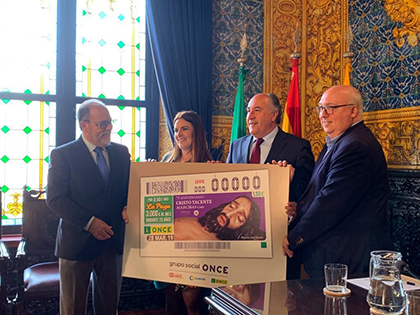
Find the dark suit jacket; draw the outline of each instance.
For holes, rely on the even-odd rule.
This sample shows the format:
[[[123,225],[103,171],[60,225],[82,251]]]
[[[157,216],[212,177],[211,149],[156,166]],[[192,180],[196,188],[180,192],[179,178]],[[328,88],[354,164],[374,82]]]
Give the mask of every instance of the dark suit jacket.
[[[303,262],[306,272],[313,277],[323,276],[323,267],[325,263],[343,263],[348,265],[349,274],[356,274],[367,273],[371,250],[388,249],[390,245],[386,225],[387,195],[389,190],[387,172],[387,166],[382,148],[372,133],[362,121],[346,131],[338,140],[327,155],[325,146],[318,159],[312,177],[301,199],[298,203],[298,223],[287,236],[292,250],[302,247],[303,255]]]
[[[265,163],[271,162],[273,160],[285,160],[295,168],[295,172],[293,180],[290,187],[289,200],[292,201],[297,201],[303,192],[307,185],[311,176],[314,165],[314,159],[309,141],[284,132],[281,128],[278,127],[278,132],[273,142]],[[247,135],[232,142],[227,160],[227,163],[240,163],[245,164],[249,163],[249,157],[250,147],[253,139],[252,135]]]
[[[107,148],[110,167],[110,178],[107,190],[98,168],[81,136],[79,139],[58,147],[51,152],[48,178],[47,197],[47,204],[60,218],[56,242],[56,257],[72,260],[92,260],[97,258],[102,252],[107,241],[99,241],[90,233],[83,229],[93,215],[111,225],[114,233],[110,241],[114,242],[118,253],[122,255],[125,229],[125,225],[121,214],[124,207],[127,203],[128,184],[130,163],[130,156],[126,147],[112,142]]]

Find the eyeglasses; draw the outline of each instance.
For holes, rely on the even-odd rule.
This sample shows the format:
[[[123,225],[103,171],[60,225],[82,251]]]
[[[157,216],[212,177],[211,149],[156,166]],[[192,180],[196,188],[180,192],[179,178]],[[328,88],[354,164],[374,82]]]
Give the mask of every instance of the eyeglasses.
[[[98,127],[104,130],[108,127],[107,126],[111,124],[111,125],[116,121],[114,120],[105,120],[97,123],[93,122],[92,122],[89,120],[83,120],[88,123],[92,123]]]
[[[338,105],[328,104],[325,106],[323,106],[319,104],[319,106],[315,107],[316,111],[318,115],[321,115],[324,110],[328,116],[333,114],[335,109],[338,108],[348,106],[353,106],[356,104],[344,104]]]

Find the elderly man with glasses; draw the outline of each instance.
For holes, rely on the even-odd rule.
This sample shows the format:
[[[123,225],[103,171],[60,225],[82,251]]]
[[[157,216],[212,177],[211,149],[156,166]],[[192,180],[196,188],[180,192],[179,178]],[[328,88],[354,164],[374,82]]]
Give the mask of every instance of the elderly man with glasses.
[[[366,274],[369,269],[370,251],[380,249],[390,249],[390,242],[386,226],[387,199],[388,189],[387,165],[381,146],[362,120],[363,103],[360,93],[352,86],[334,86],[324,93],[316,110],[322,127],[327,135],[326,143],[317,160],[310,182],[297,204],[296,225],[283,240],[283,252],[291,257],[294,251],[300,248],[303,254],[303,264],[306,272],[312,277],[323,277],[324,263],[343,263],[347,265],[349,274]]]
[[[82,103],[78,111],[78,121],[83,135],[78,139],[58,147],[51,152],[48,178],[47,197],[47,204],[60,218],[56,242],[56,255],[59,259],[60,273],[60,315],[85,314],[89,283],[92,272],[94,314],[109,315],[116,315],[121,285],[122,257],[125,228],[128,218],[126,211],[130,162],[130,157],[127,147],[110,141],[112,122],[108,109],[101,101],[92,99]]]

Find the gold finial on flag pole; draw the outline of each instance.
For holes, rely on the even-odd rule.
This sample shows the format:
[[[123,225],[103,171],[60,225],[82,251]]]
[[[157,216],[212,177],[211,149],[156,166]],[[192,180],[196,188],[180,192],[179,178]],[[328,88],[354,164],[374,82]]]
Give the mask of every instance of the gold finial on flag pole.
[[[347,50],[343,55],[344,58],[348,58],[352,59],[354,57],[354,53],[352,51],[351,53],[350,47],[352,43],[353,39],[353,35],[352,30],[350,25],[349,23],[345,34],[344,35],[345,43],[346,41]]]
[[[246,33],[245,33],[242,38],[240,45],[241,51],[241,56],[242,57],[238,58],[238,63],[239,61],[240,66],[244,66],[244,64],[246,61],[245,55],[245,51],[247,47],[247,40]]]
[[[291,55],[291,58],[294,59],[300,59],[302,55],[298,52],[298,46],[300,42],[299,32],[298,27],[298,22],[296,22],[296,26],[294,36],[294,47],[295,47],[294,51]]]

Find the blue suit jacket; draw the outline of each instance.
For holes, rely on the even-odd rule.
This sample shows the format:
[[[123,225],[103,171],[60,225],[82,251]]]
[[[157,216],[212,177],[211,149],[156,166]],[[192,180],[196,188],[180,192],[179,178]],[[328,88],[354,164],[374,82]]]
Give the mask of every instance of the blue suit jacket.
[[[278,127],[278,132],[273,142],[265,163],[271,162],[273,160],[285,160],[295,168],[295,172],[293,180],[290,187],[289,200],[292,201],[297,201],[302,194],[307,185],[311,176],[314,165],[314,159],[309,141],[284,132],[281,128]],[[252,135],[247,135],[232,142],[227,160],[227,163],[240,163],[245,164],[249,163],[249,157],[250,147],[253,139]]]
[[[318,159],[310,181],[302,197],[298,203],[298,223],[289,233],[288,238],[292,251],[300,247],[303,252],[303,262],[306,272],[313,277],[323,276],[323,267],[325,263],[343,263],[348,265],[349,274],[358,274],[367,273],[371,250],[389,249],[390,243],[387,233],[386,220],[388,185],[387,166],[382,148],[372,133],[362,121],[347,130],[338,140],[327,155],[325,146]]]
[[[81,136],[79,139],[58,147],[51,152],[48,178],[47,197],[47,204],[60,218],[56,242],[56,256],[71,260],[93,260],[101,254],[107,241],[99,241],[90,233],[83,229],[93,215],[111,225],[114,233],[110,241],[114,242],[118,253],[122,254],[124,241],[125,225],[121,213],[127,201],[130,161],[130,156],[126,147],[112,142],[107,148],[110,167],[110,178],[107,190],[98,168]]]

